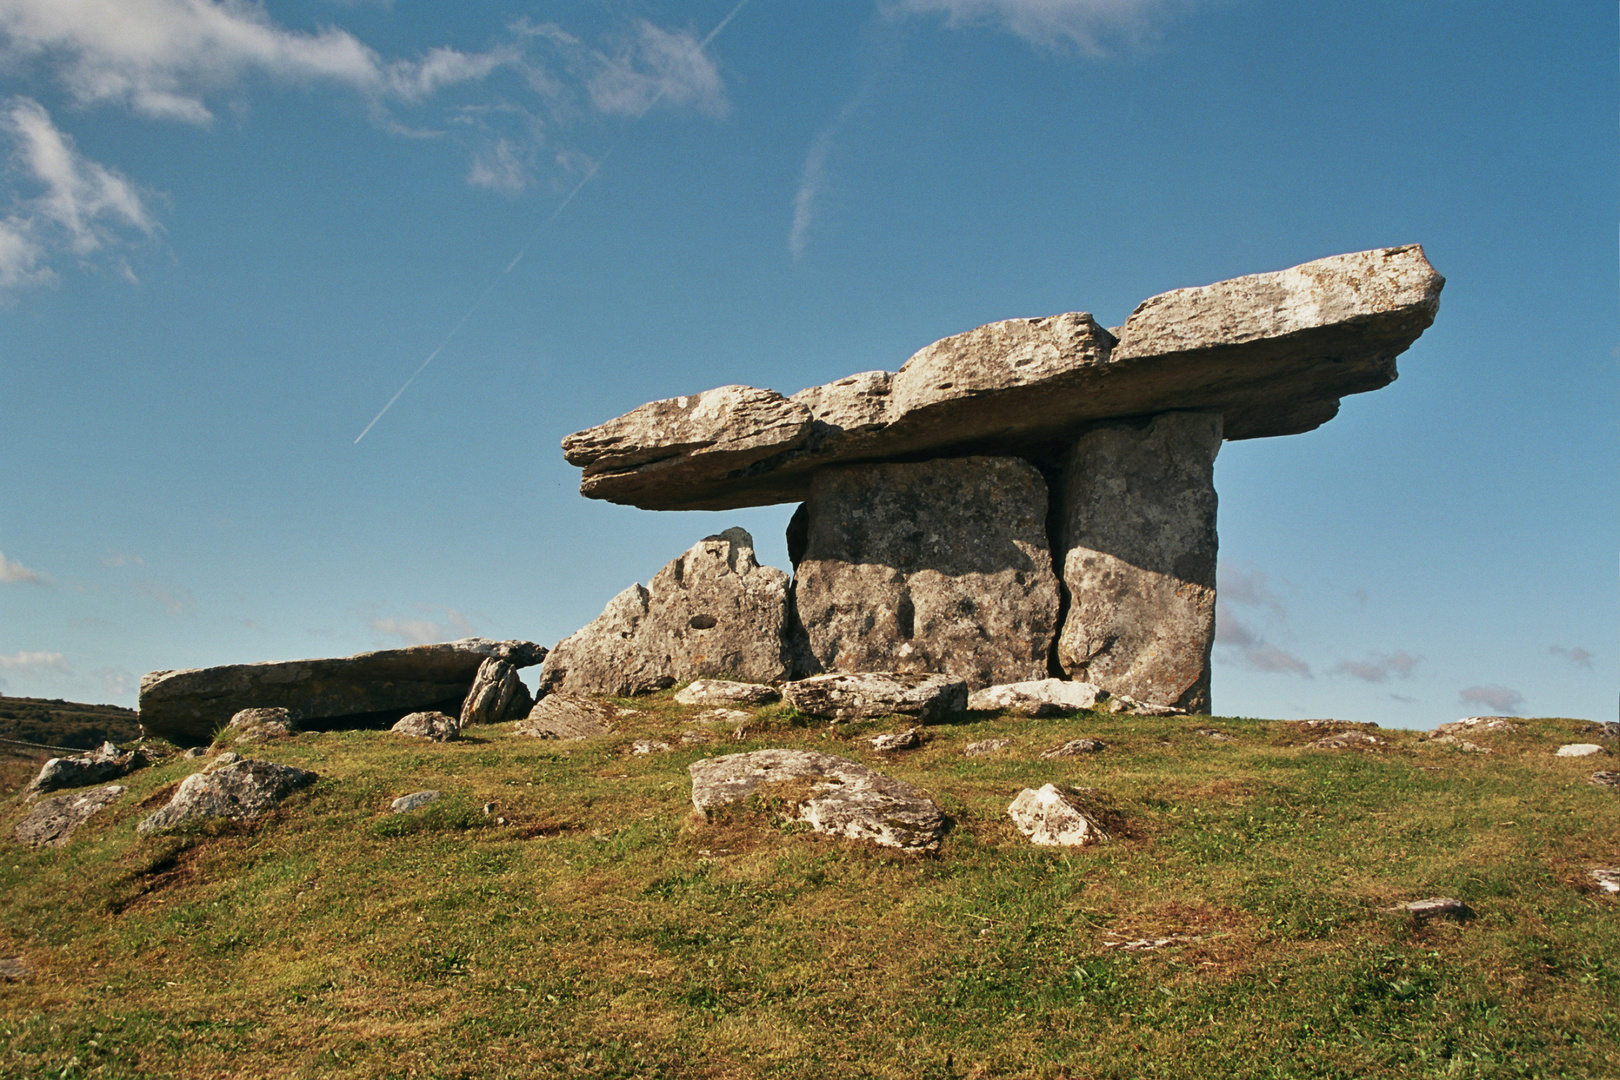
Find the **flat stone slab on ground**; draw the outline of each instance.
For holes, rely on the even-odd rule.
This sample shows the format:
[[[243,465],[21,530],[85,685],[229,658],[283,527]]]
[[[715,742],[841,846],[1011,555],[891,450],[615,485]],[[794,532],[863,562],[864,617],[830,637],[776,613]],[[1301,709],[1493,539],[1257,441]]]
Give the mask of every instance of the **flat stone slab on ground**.
[[[930,675],[893,672],[823,674],[783,685],[784,696],[802,714],[823,719],[838,720],[865,719],[893,715],[914,716],[924,724],[966,711],[967,685],[963,680],[945,675]]]
[[[118,785],[111,785],[87,791],[64,794],[40,801],[14,829],[14,836],[20,842],[39,847],[61,847],[66,845],[76,829],[92,815],[115,802],[128,788]]]
[[[1431,737],[1424,742],[1425,745],[1455,746],[1459,751],[1488,754],[1493,752],[1490,748],[1481,746],[1469,741],[1460,739],[1454,735],[1448,734],[1444,734]]]
[[[1386,745],[1386,740],[1359,731],[1343,731],[1306,743],[1304,749],[1325,750],[1358,749],[1377,751]]]
[[[1438,725],[1434,730],[1435,735],[1449,735],[1478,734],[1501,731],[1517,731],[1522,726],[1511,718],[1498,716],[1467,717],[1459,720]]]
[[[991,754],[1007,748],[1013,744],[1011,739],[989,739],[970,742],[964,748],[964,756],[981,756]]]
[[[766,705],[780,700],[780,693],[770,685],[715,679],[697,679],[676,693],[673,698],[679,703],[690,705],[731,705],[740,704],[752,706]]]
[[[424,790],[399,797],[393,800],[390,806],[391,812],[395,814],[402,814],[419,808],[439,799],[442,794],[436,790]]]
[[[1047,783],[1039,789],[1023,789],[1008,808],[1007,813],[1017,828],[1035,844],[1045,846],[1077,846],[1108,841],[1108,835],[1086,810],[1084,793],[1074,789],[1066,789]]]
[[[1338,255],[1281,270],[1160,294],[1141,303],[1115,335],[1083,313],[1001,321],[943,339],[919,351],[896,373],[868,371],[786,397],[772,391],[736,385],[652,403],[563,440],[566,460],[582,469],[582,494],[647,509],[722,509],[803,500],[817,471],[833,463],[973,454],[1026,456],[1090,423],[1189,409],[1224,413],[1226,438],[1240,439],[1308,432],[1336,415],[1340,397],[1378,389],[1396,378],[1395,359],[1433,322],[1444,282],[1414,245]]]
[[[32,974],[32,969],[22,957],[6,957],[0,959],[0,981],[10,982],[15,981],[22,981]]]
[[[1474,917],[1474,911],[1464,902],[1458,899],[1449,897],[1433,897],[1424,899],[1400,903],[1390,908],[1382,909],[1385,913],[1398,914],[1408,914],[1420,922],[1443,917],[1462,921]]]
[[[1597,868],[1589,871],[1589,877],[1604,891],[1611,893],[1620,893],[1620,868]]]
[[[922,743],[915,729],[902,732],[877,735],[866,740],[877,752],[894,752],[917,748]]]
[[[1620,771],[1606,770],[1598,770],[1589,776],[1589,782],[1595,785],[1613,788],[1620,788]]]
[[[623,710],[609,703],[591,698],[574,697],[560,694],[548,694],[533,706],[527,718],[519,722],[515,729],[517,733],[543,739],[577,740],[603,736],[611,733],[615,721]]]
[[[193,774],[184,780],[168,804],[138,824],[137,832],[148,833],[175,827],[188,822],[208,818],[254,819],[267,813],[297,789],[314,782],[318,777],[312,772],[259,760],[239,759],[220,767]]]
[[[1045,717],[1067,712],[1093,709],[1103,695],[1100,687],[1091,683],[1048,678],[989,686],[970,694],[968,704],[969,711],[987,711],[1002,710],[1029,717]]]
[[[1106,743],[1100,740],[1089,738],[1078,738],[1040,752],[1040,758],[1047,759],[1076,756],[1100,752],[1106,748]]]
[[[945,831],[944,815],[936,803],[914,787],[850,760],[819,752],[773,749],[701,760],[688,767],[693,783],[693,805],[703,813],[744,800],[765,788],[780,784],[793,785],[793,794],[804,800],[787,811],[792,820],[804,821],[816,831],[914,852],[936,849]]]
[[[1561,757],[1583,757],[1608,753],[1602,745],[1587,743],[1574,743],[1561,745],[1554,756]]]

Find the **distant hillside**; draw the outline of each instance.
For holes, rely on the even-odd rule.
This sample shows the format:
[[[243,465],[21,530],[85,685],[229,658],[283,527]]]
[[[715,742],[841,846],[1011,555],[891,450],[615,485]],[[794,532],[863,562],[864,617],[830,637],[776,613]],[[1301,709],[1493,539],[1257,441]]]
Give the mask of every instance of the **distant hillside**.
[[[59,699],[40,699],[0,696],[0,738],[62,747],[92,748],[104,741],[119,743],[140,738],[136,711],[112,705],[69,702]]]

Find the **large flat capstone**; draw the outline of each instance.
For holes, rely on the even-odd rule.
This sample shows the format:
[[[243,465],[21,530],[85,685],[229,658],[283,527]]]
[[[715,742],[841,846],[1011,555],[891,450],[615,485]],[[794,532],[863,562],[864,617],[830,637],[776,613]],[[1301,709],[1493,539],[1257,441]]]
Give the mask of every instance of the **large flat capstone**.
[[[1045,677],[1061,604],[1047,537],[1047,486],[1036,468],[1017,458],[966,457],[911,463],[844,466],[819,473],[804,508],[803,551],[796,563],[795,603],[812,654],[822,671],[944,673],[966,680],[970,689]]]
[[[1335,416],[1342,396],[1379,389],[1396,378],[1395,359],[1433,322],[1443,282],[1416,244],[1329,257],[1290,268],[1162,294],[1143,302],[1117,331],[1104,330],[1085,312],[998,322],[941,340],[915,354],[897,373],[869,371],[785,397],[772,391],[736,386],[649,404],[563,440],[566,459],[583,468],[582,494],[647,509],[721,509],[803,500],[820,468],[846,462],[984,454],[1044,459],[1054,441],[1066,441],[1087,424],[1185,409],[1223,413],[1225,439],[1243,439],[1307,432]]]
[[[182,743],[205,744],[241,709],[285,707],[291,720],[301,723],[434,709],[458,714],[482,662],[494,656],[518,667],[532,666],[545,657],[545,649],[531,642],[466,638],[458,641],[363,653],[347,657],[230,665],[206,668],[151,672],[142,678],[139,697],[139,718],[144,732]]]

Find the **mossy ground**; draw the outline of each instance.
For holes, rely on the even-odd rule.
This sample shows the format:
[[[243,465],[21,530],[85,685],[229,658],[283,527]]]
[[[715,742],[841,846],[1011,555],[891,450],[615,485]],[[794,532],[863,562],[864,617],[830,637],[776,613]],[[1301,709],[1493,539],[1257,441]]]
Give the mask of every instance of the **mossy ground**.
[[[682,746],[679,732],[701,726],[666,694],[634,703],[645,712],[612,737],[570,744],[532,740],[498,724],[442,746],[375,731],[306,734],[249,752],[321,774],[267,819],[142,839],[133,830],[199,762],[173,757],[126,780],[131,791],[60,850],[29,851],[9,839],[25,808],[13,798],[37,765],[13,759],[0,774],[13,799],[0,815],[0,956],[23,956],[35,974],[0,986],[0,1076],[530,1077],[1591,1077],[1620,1075],[1620,903],[1590,887],[1588,868],[1620,864],[1620,793],[1586,782],[1602,760],[1553,757],[1585,725],[1569,720],[1528,720],[1521,731],[1474,737],[1496,752],[1473,755],[1390,730],[1383,752],[1303,750],[1316,733],[1280,722],[1077,716],[1037,720],[1002,717],[929,727],[921,750],[880,756],[860,740],[898,724],[810,725],[780,706],[757,710],[744,740]],[[953,821],[939,854],[918,858],[779,826],[759,811],[705,821],[691,810],[687,765],[702,756],[776,746],[816,748],[858,759],[931,792]],[[1115,843],[1072,851],[1029,846],[1004,816],[1015,793],[1048,781],[1099,788],[1127,825]],[[1378,909],[1434,894],[1466,899],[1476,918],[1423,925]],[[1081,735],[1107,741],[1101,754],[1042,761],[1038,751]],[[387,812],[394,797],[432,787],[444,797],[408,816]],[[998,736],[1014,745],[986,758],[963,757],[965,743]],[[630,754],[635,738],[664,739],[673,753]],[[1156,950],[1120,947],[1141,938],[1173,940]],[[1195,733],[1203,725],[1235,735],[1221,743]]]

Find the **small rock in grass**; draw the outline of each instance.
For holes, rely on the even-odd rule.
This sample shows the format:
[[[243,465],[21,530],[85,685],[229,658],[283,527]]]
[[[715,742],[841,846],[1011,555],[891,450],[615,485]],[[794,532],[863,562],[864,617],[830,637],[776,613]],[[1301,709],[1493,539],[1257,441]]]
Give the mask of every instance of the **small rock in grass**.
[[[920,744],[920,740],[915,729],[909,729],[904,732],[879,735],[866,740],[879,752],[892,752],[916,748]]]
[[[1555,755],[1559,757],[1581,757],[1606,753],[1606,749],[1597,744],[1585,743],[1577,743],[1560,746]]]
[[[1386,741],[1359,731],[1346,731],[1319,739],[1306,744],[1304,749],[1331,750],[1357,748],[1377,751]]]
[[[1215,741],[1234,741],[1234,736],[1220,730],[1211,728],[1198,728],[1195,733]]]
[[[25,797],[30,801],[48,792],[65,788],[82,787],[118,778],[145,765],[148,761],[140,749],[122,753],[112,742],[104,742],[99,748],[84,754],[49,759],[25,791]]]
[[[714,737],[712,732],[697,730],[682,731],[681,742],[688,745],[697,744],[705,744],[713,741]]]
[[[233,736],[236,743],[254,743],[289,737],[294,734],[295,726],[288,709],[281,707],[244,708],[233,715],[224,734]]]
[[[637,755],[670,752],[672,748],[667,742],[646,739],[633,742],[631,746],[631,753]]]
[[[1075,846],[1103,842],[1109,839],[1108,835],[1085,810],[1082,790],[1064,789],[1047,783],[1041,789],[1023,789],[1006,811],[1017,828],[1035,844],[1045,846]]]
[[[440,798],[440,792],[436,790],[424,790],[396,798],[391,804],[391,811],[396,814],[405,813],[426,805]]]
[[[1030,717],[1043,717],[1093,708],[1104,693],[1095,684],[1050,678],[1045,679],[989,686],[971,693],[968,702],[969,711],[986,711],[1003,710]]]
[[[203,747],[191,747],[186,750],[182,756],[185,759],[190,760],[205,757],[209,752],[207,748]]]
[[[739,704],[757,706],[773,703],[780,699],[780,693],[769,685],[713,679],[697,679],[674,695],[675,702],[688,705],[728,705]]]
[[[710,723],[744,723],[752,719],[752,715],[746,711],[742,710],[721,708],[714,708],[698,714],[692,719],[699,722]]]
[[[1589,782],[1595,785],[1613,788],[1620,788],[1620,772],[1609,770],[1600,770],[1593,773],[1589,778]]]
[[[20,981],[32,974],[32,969],[22,957],[0,958],[0,982]]]
[[[232,755],[220,755],[214,765],[183,780],[169,803],[137,825],[137,832],[144,834],[177,826],[190,821],[208,818],[252,819],[266,814],[295,790],[317,780],[315,773],[259,760],[236,760],[222,767],[217,764]]]
[[[1040,754],[1041,758],[1046,759],[1073,756],[1099,752],[1106,748],[1106,744],[1100,740],[1088,738],[1078,738],[1061,745],[1047,749]]]
[[[1620,739],[1620,722],[1614,721],[1592,723],[1581,732],[1600,738]]]
[[[442,712],[434,711],[408,713],[391,727],[393,732],[408,736],[428,739],[437,742],[443,742],[456,739],[459,734],[459,725],[457,720]]]
[[[798,711],[805,715],[834,721],[873,718],[896,714],[912,716],[924,724],[966,711],[968,694],[966,681],[953,676],[900,672],[827,673],[785,684],[782,692]]]
[[[1382,910],[1386,913],[1397,914],[1408,914],[1420,922],[1441,917],[1456,919],[1460,921],[1472,918],[1475,914],[1466,903],[1458,899],[1449,897],[1435,897],[1401,903]]]
[[[242,760],[240,755],[233,751],[227,751],[218,755],[205,767],[205,771],[223,768],[234,764]]]
[[[1620,869],[1614,868],[1597,868],[1589,871],[1589,875],[1598,885],[1603,890],[1610,893],[1620,893]]]
[[[1438,725],[1434,730],[1435,735],[1454,735],[1502,731],[1516,731],[1521,726],[1509,718],[1498,716],[1483,716],[1466,718]]]
[[[18,841],[35,846],[52,847],[65,847],[75,829],[92,815],[115,801],[127,789],[118,784],[83,792],[64,794],[40,801],[15,829],[14,834]]]
[[[526,719],[515,727],[516,733],[544,739],[574,740],[591,738],[609,734],[613,723],[622,711],[616,707],[600,700],[556,694],[548,694],[532,707]]]
[[[1455,746],[1464,752],[1485,753],[1493,753],[1492,749],[1480,746],[1471,742],[1460,739],[1453,735],[1446,734],[1429,738],[1426,743],[1436,745],[1444,745]]]
[[[983,756],[1006,748],[1012,745],[1012,739],[989,739],[968,743],[964,748],[964,756]]]

